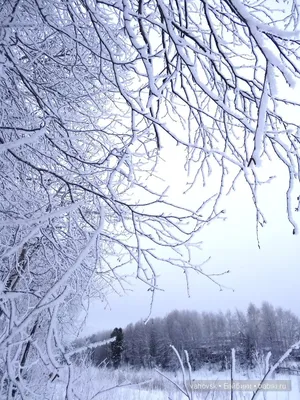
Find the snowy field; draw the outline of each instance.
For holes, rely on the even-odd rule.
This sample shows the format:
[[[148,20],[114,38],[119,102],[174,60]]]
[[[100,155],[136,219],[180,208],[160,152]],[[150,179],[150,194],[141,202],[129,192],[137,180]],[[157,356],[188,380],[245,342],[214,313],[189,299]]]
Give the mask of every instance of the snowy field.
[[[138,371],[126,368],[115,370],[103,368],[88,367],[81,370],[74,368],[74,399],[91,400],[108,400],[112,399],[121,400],[179,400],[188,399],[175,385],[155,371],[146,369]],[[292,390],[287,392],[260,392],[255,398],[255,400],[300,400],[300,377],[276,374],[276,380],[291,380]],[[218,372],[209,371],[208,369],[203,369],[193,372],[192,379],[201,380],[219,380],[230,379],[230,371]],[[207,392],[193,391],[189,398],[203,400],[230,400],[231,396],[230,391],[225,391],[219,392],[213,391]],[[64,398],[63,383],[59,378],[55,383],[49,383],[47,399],[60,400]],[[235,374],[236,379],[257,379],[261,378],[259,368],[251,372],[239,372]],[[176,373],[163,373],[170,379],[181,387],[183,383],[181,370]],[[253,392],[236,392],[234,394],[233,400],[252,400]]]

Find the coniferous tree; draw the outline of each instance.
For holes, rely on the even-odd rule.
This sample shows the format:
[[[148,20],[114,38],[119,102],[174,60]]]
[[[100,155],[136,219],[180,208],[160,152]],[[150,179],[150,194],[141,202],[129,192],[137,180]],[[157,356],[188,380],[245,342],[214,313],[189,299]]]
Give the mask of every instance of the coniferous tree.
[[[121,361],[121,357],[123,350],[123,346],[124,336],[122,328],[115,328],[111,334],[111,338],[115,337],[116,339],[111,344],[111,361],[114,368],[118,368],[120,365]]]

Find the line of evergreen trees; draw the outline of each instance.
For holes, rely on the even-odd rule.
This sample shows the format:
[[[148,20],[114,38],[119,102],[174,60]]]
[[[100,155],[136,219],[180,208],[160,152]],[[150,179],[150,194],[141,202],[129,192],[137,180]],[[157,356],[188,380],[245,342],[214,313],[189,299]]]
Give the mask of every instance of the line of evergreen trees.
[[[121,364],[128,364],[136,368],[157,366],[163,369],[177,369],[178,365],[176,358],[169,345],[172,344],[181,352],[188,350],[192,367],[196,369],[206,364],[219,364],[222,369],[227,368],[230,358],[231,348],[236,348],[237,357],[241,364],[247,367],[253,367],[258,355],[271,351],[275,360],[300,338],[300,319],[292,313],[293,312],[274,307],[265,301],[260,308],[250,303],[246,313],[239,311],[222,313],[187,311],[181,311],[175,310],[163,318],[153,318],[146,325],[141,321],[134,324],[130,324],[122,331],[102,332],[80,341],[93,342],[114,336],[120,335],[117,344],[111,344],[95,348],[90,356],[95,366],[105,362],[115,367]],[[299,358],[297,352],[293,352],[294,360]],[[118,353],[116,357],[116,348]]]

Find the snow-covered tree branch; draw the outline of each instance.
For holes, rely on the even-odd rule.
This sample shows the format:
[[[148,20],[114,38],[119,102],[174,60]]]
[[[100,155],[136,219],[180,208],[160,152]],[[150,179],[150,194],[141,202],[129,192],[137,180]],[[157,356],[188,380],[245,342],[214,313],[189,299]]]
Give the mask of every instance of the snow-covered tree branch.
[[[293,216],[294,208],[298,209],[295,190],[299,175],[299,122],[296,115],[300,105],[291,95],[299,83],[298,5],[292,1],[281,10],[272,11],[268,2],[160,0],[117,1],[75,0],[10,0],[0,4],[0,325],[0,393],[9,392],[10,398],[34,398],[44,391],[49,375],[60,368],[67,369],[66,398],[72,398],[72,372],[64,341],[64,330],[72,328],[79,307],[91,296],[98,296],[104,301],[109,290],[123,290],[128,266],[134,266],[136,277],[145,283],[153,296],[158,287],[158,266],[162,262],[187,270],[193,269],[203,274],[202,265],[193,265],[191,256],[196,232],[223,213],[218,202],[242,178],[248,183],[256,211],[257,223],[263,225],[265,221],[257,197],[257,188],[265,178],[258,167],[266,160],[280,160],[288,171],[287,216],[296,234],[298,229]],[[186,169],[190,177],[190,186],[205,185],[213,170],[218,172],[218,191],[209,199],[202,199],[194,210],[181,206],[167,197],[167,187],[154,182],[162,152],[171,140],[181,146],[186,155]],[[40,384],[28,384],[37,374]]]

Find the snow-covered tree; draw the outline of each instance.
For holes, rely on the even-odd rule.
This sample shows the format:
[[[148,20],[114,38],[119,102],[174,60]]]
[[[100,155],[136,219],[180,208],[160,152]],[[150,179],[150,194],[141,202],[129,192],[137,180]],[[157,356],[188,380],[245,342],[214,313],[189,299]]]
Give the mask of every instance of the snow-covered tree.
[[[184,270],[194,269],[203,273],[201,266],[192,264],[192,240],[205,224],[222,214],[218,204],[221,196],[232,189],[239,177],[248,183],[256,211],[257,223],[263,225],[265,221],[257,199],[257,188],[267,178],[259,167],[263,161],[279,160],[288,170],[287,215],[295,234],[298,228],[292,216],[298,201],[294,191],[299,175],[299,122],[295,116],[300,105],[292,97],[299,80],[298,23],[297,2],[285,3],[284,11],[276,10],[276,19],[269,2],[252,3],[246,1],[126,0],[11,0],[0,3],[0,299],[1,303],[0,320],[0,394],[8,392],[11,397],[34,398],[44,392],[50,374],[62,369],[67,398],[72,399],[72,368],[63,336],[75,326],[78,308],[88,304],[90,297],[97,296],[104,300],[108,290],[124,290],[123,266],[134,266],[136,277],[145,283],[153,297],[158,286],[156,270],[161,263],[167,262]],[[190,186],[205,184],[212,173],[217,175],[216,193],[210,200],[201,198],[193,210],[180,206],[167,198],[164,184],[155,178],[164,149],[172,142],[178,144],[186,154],[186,170],[190,176]]]

